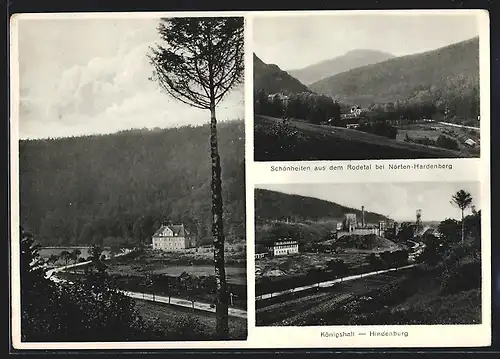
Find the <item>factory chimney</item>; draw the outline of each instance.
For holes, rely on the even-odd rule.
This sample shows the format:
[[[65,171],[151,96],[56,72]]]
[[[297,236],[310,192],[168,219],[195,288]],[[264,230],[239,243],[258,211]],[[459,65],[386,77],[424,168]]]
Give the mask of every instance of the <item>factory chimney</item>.
[[[362,228],[366,227],[365,226],[365,219],[364,206],[361,207],[362,213]]]

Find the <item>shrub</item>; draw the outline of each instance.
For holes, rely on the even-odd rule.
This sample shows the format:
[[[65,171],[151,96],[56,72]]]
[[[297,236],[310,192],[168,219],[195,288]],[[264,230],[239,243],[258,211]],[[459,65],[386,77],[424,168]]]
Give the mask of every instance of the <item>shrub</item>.
[[[202,323],[199,319],[188,315],[186,315],[176,319],[173,324],[166,328],[166,336],[168,340],[177,341],[196,341],[211,340],[211,333],[214,331],[206,325]]]
[[[360,124],[358,130],[382,136],[393,139],[397,138],[398,129],[390,124],[388,121],[376,121],[372,122],[367,122]]]
[[[440,135],[437,139],[435,144],[439,147],[452,150],[457,150],[459,149],[458,142],[454,139],[444,135]]]
[[[441,294],[451,294],[471,289],[480,288],[481,282],[481,265],[479,261],[476,260],[463,263],[459,263],[458,265],[452,267],[443,273],[443,277],[441,285]]]

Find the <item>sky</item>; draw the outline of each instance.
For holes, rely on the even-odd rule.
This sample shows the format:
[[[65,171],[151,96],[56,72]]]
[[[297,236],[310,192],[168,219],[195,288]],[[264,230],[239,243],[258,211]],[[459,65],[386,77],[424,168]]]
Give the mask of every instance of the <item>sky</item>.
[[[454,14],[405,14],[354,14],[350,11],[331,15],[297,15],[276,17],[267,15],[255,18],[253,22],[253,41],[254,51],[259,58],[266,63],[273,63],[285,70],[298,69],[342,55],[349,51],[357,49],[368,49],[386,52],[399,56],[423,52],[472,38],[479,35],[479,23],[475,14],[468,13]]]
[[[207,123],[211,117],[209,111],[196,109],[172,99],[160,90],[158,84],[148,79],[152,74],[152,68],[146,55],[150,46],[160,41],[156,28],[160,20],[147,18],[131,19],[79,18],[70,19],[19,19],[18,47],[20,100],[19,123],[19,138],[48,138],[109,133],[132,128],[163,128]],[[219,121],[244,118],[243,85],[231,93],[218,107],[217,116]]]
[[[419,182],[417,183],[396,183],[348,184],[278,184],[255,185],[257,188],[266,189],[291,194],[295,194],[322,199],[352,208],[360,209],[364,205],[366,211],[379,213],[397,221],[409,221],[415,219],[417,209],[422,209],[422,221],[441,221],[447,218],[460,219],[461,211],[450,203],[453,194],[462,189],[471,193],[476,210],[481,210],[480,195],[480,187],[478,182]]]

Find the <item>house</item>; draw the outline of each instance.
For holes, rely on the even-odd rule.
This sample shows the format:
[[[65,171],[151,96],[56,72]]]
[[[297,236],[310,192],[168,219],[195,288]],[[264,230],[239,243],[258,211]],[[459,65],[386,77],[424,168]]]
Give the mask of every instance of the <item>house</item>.
[[[268,249],[270,253],[271,253],[275,256],[287,255],[297,253],[299,253],[299,245],[297,241],[290,238],[283,238],[285,239],[278,240],[273,243]]]
[[[256,242],[255,249],[255,259],[261,259],[267,256],[268,254],[268,248],[265,244],[257,243]]]
[[[152,237],[152,248],[165,251],[177,251],[196,247],[196,240],[195,236],[188,232],[185,228],[183,224],[171,225],[167,224],[163,224],[155,233]]]
[[[266,252],[262,252],[260,253],[255,253],[255,259],[260,259],[264,258],[267,254]]]
[[[348,128],[358,128],[360,125],[362,109],[358,106],[355,106],[351,107],[350,112],[348,113],[341,114],[341,121],[343,121],[345,127]]]

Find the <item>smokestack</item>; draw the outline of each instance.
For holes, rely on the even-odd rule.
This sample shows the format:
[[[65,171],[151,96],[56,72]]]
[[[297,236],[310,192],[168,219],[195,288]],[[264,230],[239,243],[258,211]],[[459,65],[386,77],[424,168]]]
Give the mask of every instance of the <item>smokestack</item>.
[[[364,211],[364,207],[363,205],[361,209],[362,211],[362,226],[364,229],[365,225],[365,216]]]

